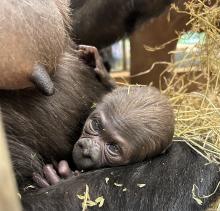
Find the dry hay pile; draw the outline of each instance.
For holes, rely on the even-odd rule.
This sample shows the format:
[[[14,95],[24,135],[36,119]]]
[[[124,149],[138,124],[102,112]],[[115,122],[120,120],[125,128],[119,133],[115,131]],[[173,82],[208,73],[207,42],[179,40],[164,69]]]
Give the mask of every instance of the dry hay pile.
[[[170,97],[176,116],[176,123],[175,136],[184,138],[189,145],[193,148],[201,155],[207,159],[207,163],[213,163],[220,164],[220,21],[220,0],[192,0],[185,3],[185,10],[181,11],[174,5],[171,7],[178,12],[187,14],[190,18],[187,24],[191,24],[191,32],[196,33],[203,32],[205,35],[203,40],[190,49],[186,49],[183,60],[176,62],[170,63],[164,73],[169,73],[170,77],[167,79],[164,78],[164,74],[161,75],[161,79],[165,79],[166,83],[166,88],[162,90],[165,93]],[[193,197],[199,204],[202,203],[201,198],[194,195],[193,188],[192,191]],[[220,207],[219,199],[213,207],[218,207],[217,211]],[[220,181],[215,190],[211,195],[215,193],[219,187]]]
[[[170,78],[166,80],[166,87],[163,92],[170,96],[176,115],[176,128],[175,135],[178,137],[182,137],[188,141],[186,142],[210,162],[220,164],[220,29],[219,25],[220,17],[220,0],[215,1],[201,0],[193,0],[185,3],[186,8],[185,11],[180,11],[174,4],[172,8],[181,13],[185,13],[190,16],[190,20],[187,24],[192,24],[191,32],[205,32],[205,38],[203,42],[198,43],[193,49],[187,49],[184,59],[178,62],[169,64],[165,72],[169,72]],[[188,67],[182,68],[182,72],[177,70],[181,63],[188,63]],[[199,61],[196,67],[192,65],[194,61]],[[162,73],[161,78],[164,78]]]

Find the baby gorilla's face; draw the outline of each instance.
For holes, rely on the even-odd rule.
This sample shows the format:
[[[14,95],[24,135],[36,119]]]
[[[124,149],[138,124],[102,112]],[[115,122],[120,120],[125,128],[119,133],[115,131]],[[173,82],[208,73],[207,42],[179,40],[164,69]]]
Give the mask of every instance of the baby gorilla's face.
[[[82,134],[80,138],[76,143],[73,150],[73,159],[78,169],[91,169],[98,168],[106,166],[115,166],[124,165],[134,161],[131,158],[135,157],[135,161],[142,159],[144,158],[140,156],[134,156],[134,155],[140,155],[141,153],[136,152],[135,148],[133,147],[132,142],[126,139],[119,135],[118,131],[114,128],[111,122],[106,119],[104,113],[100,112],[94,111],[91,115],[87,120],[84,126]]]

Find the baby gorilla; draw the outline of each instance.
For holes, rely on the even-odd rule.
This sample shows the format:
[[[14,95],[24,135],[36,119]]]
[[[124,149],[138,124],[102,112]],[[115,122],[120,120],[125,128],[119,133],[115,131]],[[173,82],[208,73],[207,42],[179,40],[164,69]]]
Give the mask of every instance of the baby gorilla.
[[[167,148],[170,143],[171,143],[174,131],[174,117],[173,112],[166,97],[160,94],[158,90],[152,87],[142,87],[133,86],[129,87],[123,87],[115,89],[112,93],[107,94],[100,103],[98,103],[95,110],[91,113],[84,126],[81,137],[74,146],[73,153],[73,159],[78,169],[92,169],[107,166],[115,166],[124,165],[137,162],[157,155]]]
[[[72,155],[74,163],[79,170],[93,169],[110,166],[116,166],[125,165],[145,160],[161,153],[169,146],[172,141],[174,130],[174,114],[167,98],[160,93],[156,88],[144,86],[136,86],[120,87],[116,88],[114,81],[112,80],[102,64],[101,59],[96,48],[85,46],[79,46],[79,52],[80,56],[85,62],[93,67],[100,81],[112,91],[103,97],[102,101],[97,104],[95,108],[86,121],[80,139],[75,143]],[[45,186],[41,184],[55,184],[59,181],[59,177],[52,165],[45,165],[44,172],[47,181],[35,174],[33,178],[41,188]],[[57,170],[60,176],[66,178],[72,174],[67,162],[62,160],[58,165]]]
[[[115,166],[124,165],[141,161],[159,154],[168,147],[172,140],[174,132],[174,114],[167,98],[160,93],[156,88],[144,86],[133,86],[116,88],[114,81],[110,77],[103,64],[96,48],[87,46],[80,46],[81,56],[88,65],[93,66],[95,71],[101,82],[113,90],[108,94],[97,104],[95,109],[88,118],[84,126],[81,136],[74,146],[73,153],[73,159],[78,169],[91,169],[109,166]]]

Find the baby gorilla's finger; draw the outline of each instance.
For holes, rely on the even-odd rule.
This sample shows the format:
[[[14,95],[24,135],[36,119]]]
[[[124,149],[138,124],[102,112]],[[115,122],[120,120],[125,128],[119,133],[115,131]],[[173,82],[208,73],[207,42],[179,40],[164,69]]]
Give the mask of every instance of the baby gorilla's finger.
[[[97,67],[96,66],[96,62],[93,48],[95,47],[83,45],[79,45],[79,51],[78,49],[79,55],[79,57],[84,60],[85,63],[89,66],[93,68]]]
[[[115,88],[116,87],[116,83],[115,82],[110,76],[103,63],[102,57],[100,55],[96,47],[84,45],[80,45],[79,48],[79,55],[81,55],[80,58],[83,59],[84,63],[85,63],[89,66],[92,67],[96,75],[104,86],[111,90]]]
[[[32,180],[33,178],[33,180],[39,187],[44,188],[50,186],[46,180],[39,174],[37,173],[33,173]]]
[[[67,178],[72,175],[72,172],[67,161],[63,160],[59,162],[58,167],[58,171],[60,175],[61,176],[65,178]]]
[[[44,166],[43,171],[47,181],[49,183],[52,185],[57,184],[59,181],[60,183],[60,178],[57,173],[53,166],[49,164],[48,164]]]

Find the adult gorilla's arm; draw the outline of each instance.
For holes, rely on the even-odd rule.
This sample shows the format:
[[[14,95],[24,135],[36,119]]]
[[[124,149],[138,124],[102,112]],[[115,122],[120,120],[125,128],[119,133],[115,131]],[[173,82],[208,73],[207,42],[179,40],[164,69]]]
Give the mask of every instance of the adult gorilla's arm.
[[[126,34],[130,34],[134,30],[136,25],[141,22],[155,16],[159,15],[165,8],[168,5],[173,1],[171,0],[119,0],[115,1],[109,0],[71,0],[72,15],[73,25],[73,31],[72,35],[75,41],[81,44],[92,45],[98,48],[102,48],[114,42],[122,37]]]
[[[94,200],[99,196],[103,196],[105,199],[104,206],[98,210],[136,210],[141,211],[147,210],[156,211],[160,210],[179,211],[196,211],[205,210],[213,200],[214,196],[205,199],[202,205],[198,205],[192,196],[192,189],[194,184],[198,187],[199,191],[198,195],[208,195],[214,191],[220,178],[220,174],[218,171],[218,167],[212,164],[208,165],[204,165],[207,161],[194,152],[184,143],[174,143],[170,149],[164,154],[150,161],[129,166],[104,169],[99,170],[82,174],[77,177],[73,177],[54,186],[40,190],[39,192],[23,196],[22,200],[25,210],[73,210],[75,211],[82,210],[81,205],[82,201],[78,199],[76,195],[84,193],[86,184],[89,186],[91,199]],[[123,184],[123,187],[118,187],[113,183],[118,183]],[[137,184],[147,184],[140,189]],[[108,176],[110,182],[106,183],[105,180]],[[97,206],[95,208],[90,210],[97,210]],[[122,190],[126,187],[126,191]]]

